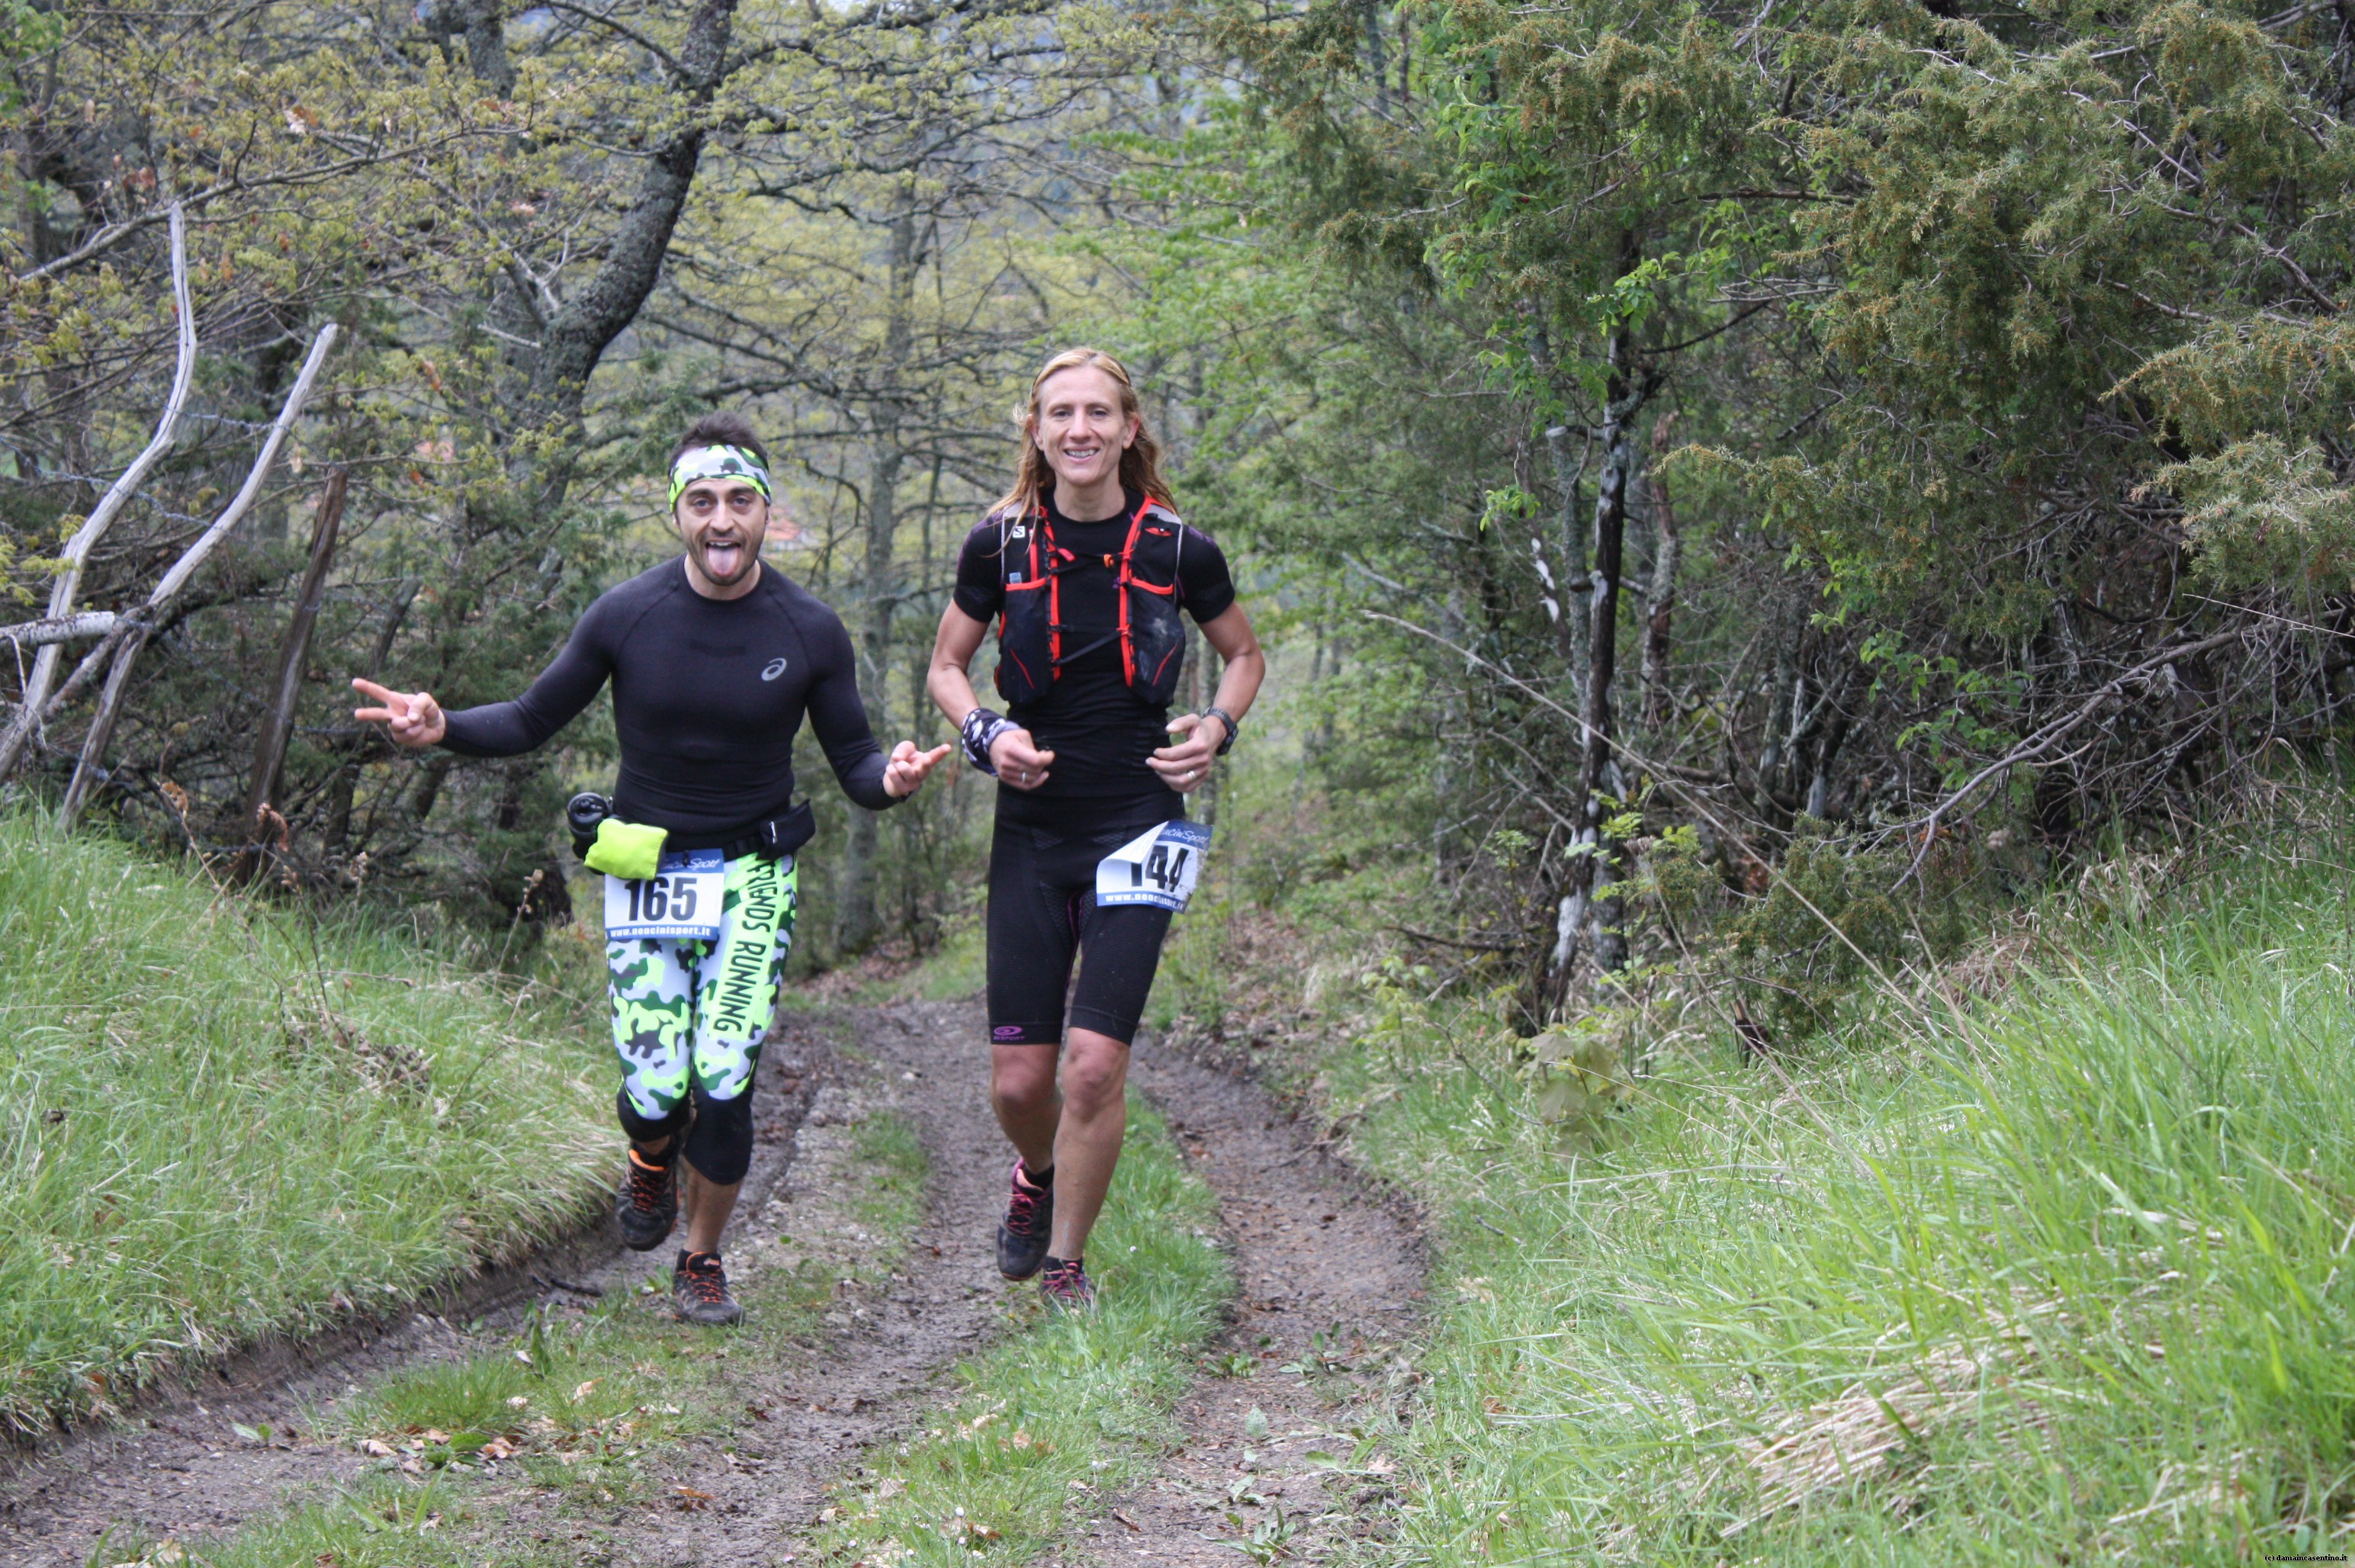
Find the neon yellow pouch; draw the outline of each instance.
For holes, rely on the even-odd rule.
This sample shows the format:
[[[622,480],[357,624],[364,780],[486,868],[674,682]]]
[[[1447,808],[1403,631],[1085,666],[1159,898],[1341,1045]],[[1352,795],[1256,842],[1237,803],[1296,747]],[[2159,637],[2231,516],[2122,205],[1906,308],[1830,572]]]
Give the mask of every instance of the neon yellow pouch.
[[[589,869],[633,881],[655,877],[659,869],[661,852],[668,833],[663,828],[623,822],[609,816],[599,825],[595,840],[583,860]]]

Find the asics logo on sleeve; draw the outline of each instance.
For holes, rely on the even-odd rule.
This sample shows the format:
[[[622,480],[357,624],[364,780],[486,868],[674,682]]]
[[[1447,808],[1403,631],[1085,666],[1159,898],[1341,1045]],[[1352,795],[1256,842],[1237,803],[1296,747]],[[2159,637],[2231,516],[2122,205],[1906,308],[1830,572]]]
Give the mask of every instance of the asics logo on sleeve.
[[[765,682],[773,681],[782,676],[788,668],[788,658],[780,656],[769,663],[762,670],[761,678]]]

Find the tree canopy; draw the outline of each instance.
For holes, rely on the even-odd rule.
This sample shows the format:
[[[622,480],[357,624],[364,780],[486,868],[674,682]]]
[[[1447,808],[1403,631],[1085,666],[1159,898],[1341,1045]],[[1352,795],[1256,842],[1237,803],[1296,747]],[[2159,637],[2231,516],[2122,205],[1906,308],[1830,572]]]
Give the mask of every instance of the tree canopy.
[[[265,506],[174,611],[131,695],[103,805],[147,825],[224,843],[325,464],[347,468],[352,496],[282,794],[283,865],[321,888],[404,876],[508,918],[550,913],[552,802],[605,742],[584,732],[566,762],[409,764],[328,712],[326,670],[381,674],[460,703],[504,694],[552,651],[585,600],[663,539],[649,473],[689,411],[749,402],[786,454],[787,561],[844,608],[879,720],[930,734],[920,663],[957,537],[1002,481],[1021,389],[1046,351],[1085,339],[1131,357],[1177,453],[1185,507],[1245,559],[1279,631],[1309,652],[1321,718],[1308,746],[1332,810],[1381,837],[1410,822],[1463,921],[1504,941],[1533,1008],[1557,1007],[1576,973],[1626,963],[1627,895],[1660,855],[1696,854],[1737,897],[1811,833],[1891,854],[1911,898],[1962,839],[2066,857],[2110,828],[2179,816],[2337,735],[2355,619],[2348,351],[2350,24],[2337,9],[1811,3],[1797,7],[1193,1],[1168,9],[1024,1],[819,7],[442,5],[409,8],[20,9],[6,19],[13,219],[1,227],[6,585],[37,613],[59,539],[148,437],[173,359],[164,214],[186,211],[202,372],[183,432],[86,570],[83,603],[123,604],[234,484],[318,323],[351,332]],[[929,801],[896,841],[861,816],[820,900],[845,950],[924,923],[970,805]],[[54,783],[76,748],[67,703],[21,778]]]

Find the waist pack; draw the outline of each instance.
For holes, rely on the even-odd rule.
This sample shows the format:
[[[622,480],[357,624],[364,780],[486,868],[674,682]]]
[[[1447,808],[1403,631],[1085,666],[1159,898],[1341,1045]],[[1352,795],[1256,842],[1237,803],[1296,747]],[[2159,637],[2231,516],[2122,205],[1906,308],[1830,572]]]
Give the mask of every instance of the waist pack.
[[[610,798],[586,791],[569,801],[565,815],[577,856],[591,869],[634,880],[654,876],[663,852],[716,848],[728,859],[756,853],[772,859],[794,854],[815,836],[815,817],[811,803],[805,800],[728,839],[718,843],[670,842],[668,829],[623,822],[613,816]]]

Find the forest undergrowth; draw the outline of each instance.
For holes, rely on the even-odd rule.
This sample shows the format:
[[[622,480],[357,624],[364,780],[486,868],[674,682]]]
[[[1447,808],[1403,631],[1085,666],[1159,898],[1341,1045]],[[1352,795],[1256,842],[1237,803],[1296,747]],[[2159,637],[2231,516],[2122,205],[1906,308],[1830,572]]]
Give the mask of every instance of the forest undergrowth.
[[[353,1314],[400,1307],[480,1261],[515,1256],[579,1222],[608,1184],[617,1154],[604,1064],[581,1029],[581,997],[560,982],[523,984],[499,973],[491,951],[454,955],[361,913],[329,920],[222,890],[190,863],[161,863],[116,841],[59,836],[35,813],[0,816],[0,1013],[10,1044],[0,1072],[0,1422],[21,1435],[120,1408],[140,1386],[182,1364],[216,1359],[269,1334],[301,1335]],[[585,967],[548,962],[551,977]]]
[[[1398,957],[1396,938],[1346,912],[1401,907],[1380,870],[1329,878],[1308,902],[1249,895],[1252,846],[1297,847],[1256,823],[1214,891],[1223,917],[1180,936],[1163,1002],[1189,1029],[1305,1093],[1355,1159],[1426,1204],[1436,1232],[1424,1408],[1404,1440],[1407,1508],[1382,1562],[1973,1563],[2243,1560],[2252,1553],[2330,1551],[2355,1531],[2348,1348],[2355,1331],[2355,1154],[2337,1134],[2355,1110],[2355,912],[2346,877],[2355,823],[2321,791],[2168,857],[2121,856],[2025,904],[1956,961],[1856,990],[1814,1041],[1759,1057],[1706,1005],[1620,1024],[1604,1058],[1575,1049],[1600,1030],[1529,1040],[1509,1024],[1508,1003]],[[1585,1117],[1563,1117],[1561,1083],[1579,1080]]]

